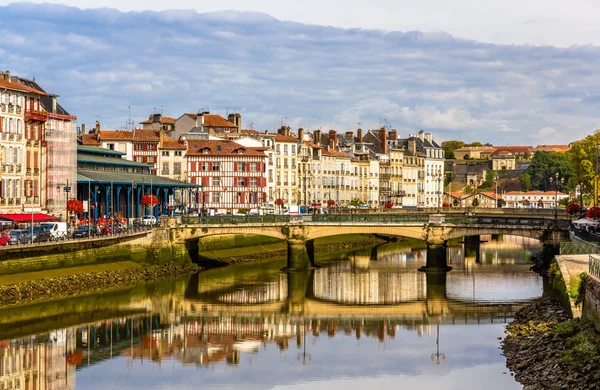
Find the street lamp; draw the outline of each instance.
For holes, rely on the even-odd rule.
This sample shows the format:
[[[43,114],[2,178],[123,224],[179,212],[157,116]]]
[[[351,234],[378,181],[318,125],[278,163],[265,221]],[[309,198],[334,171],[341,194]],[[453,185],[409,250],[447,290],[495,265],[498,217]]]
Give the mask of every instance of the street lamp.
[[[497,174],[496,173],[494,180],[495,178],[495,198],[496,206],[494,207],[498,208],[499,207],[498,204],[499,203],[498,198],[498,182],[499,178]]]
[[[306,320],[304,320],[303,329],[303,336],[304,340],[303,345],[303,351],[302,353],[298,353],[297,360],[300,361],[302,357],[302,365],[305,366],[307,362],[307,356],[309,362],[312,361],[312,357],[310,353],[307,354],[306,349],[306,329],[307,327]]]
[[[551,187],[554,182],[555,190],[555,220],[559,219],[558,218],[558,193],[559,185],[563,186],[564,182],[564,176],[563,178],[559,178],[559,174],[557,171],[554,176],[554,179],[551,175],[549,179],[549,180]]]
[[[430,177],[431,176],[433,180],[437,180],[437,189],[438,197],[437,202],[438,214],[441,214],[441,192],[440,188],[442,179],[443,179],[441,169],[438,169],[437,172],[431,173]]]
[[[444,352],[440,353],[439,343],[440,333],[440,326],[438,322],[437,327],[436,350],[436,352],[431,354],[431,362],[436,361],[436,365],[440,365],[440,357],[443,362],[446,358]]]

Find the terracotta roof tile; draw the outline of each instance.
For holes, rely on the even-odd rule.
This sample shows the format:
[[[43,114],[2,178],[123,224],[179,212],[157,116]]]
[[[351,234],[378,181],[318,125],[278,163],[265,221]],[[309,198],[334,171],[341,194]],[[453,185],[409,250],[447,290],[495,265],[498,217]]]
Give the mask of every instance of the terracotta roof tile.
[[[298,143],[299,141],[297,138],[280,134],[278,133],[273,134],[273,135],[276,142],[293,142]]]
[[[97,139],[95,134],[83,134],[81,137],[83,146],[84,145],[100,145],[100,143]]]
[[[186,149],[184,142],[176,140],[166,137],[164,137],[162,146],[159,146],[160,149]]]
[[[131,141],[133,132],[132,131],[112,130],[101,130],[100,133],[100,139],[104,141],[107,140],[127,140]]]
[[[38,94],[44,96],[48,96],[46,93],[30,87],[21,83],[15,82],[10,82],[6,80],[2,79],[0,79],[0,87],[2,87],[10,89],[28,93],[33,93]]]
[[[174,124],[176,120],[175,118],[169,117],[161,117],[161,119],[159,122],[159,123],[166,124]],[[150,124],[154,123],[152,119],[148,119],[141,122],[138,123],[140,124]]]
[[[207,148],[209,149],[208,155],[220,155],[218,156],[240,155],[241,154],[237,152],[241,149],[245,151],[241,155],[248,156],[256,156],[265,157],[264,148],[257,148],[245,147],[236,143],[237,142],[222,140],[224,141],[216,140],[188,140],[187,156],[198,156],[207,155],[202,151]]]
[[[133,141],[140,142],[140,141],[151,142],[159,142],[160,138],[160,130],[148,129],[135,129],[133,132]]]
[[[210,114],[204,114],[204,126],[211,127],[224,127],[237,128],[237,126],[227,120],[220,115]],[[198,118],[198,114],[193,114],[187,113],[187,115],[194,119]]]
[[[320,146],[308,141],[304,141],[304,144],[309,146],[313,148],[322,149],[324,148]]]

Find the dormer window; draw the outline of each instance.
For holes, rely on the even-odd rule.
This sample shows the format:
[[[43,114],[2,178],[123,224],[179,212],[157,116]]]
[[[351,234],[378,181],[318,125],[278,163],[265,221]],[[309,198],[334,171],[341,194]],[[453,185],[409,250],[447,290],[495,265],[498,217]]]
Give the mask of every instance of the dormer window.
[[[237,152],[239,154],[243,154],[245,150],[246,149],[240,148],[242,149],[238,149]]]
[[[209,148],[205,148],[202,150],[203,154],[209,154],[210,150]]]
[[[221,145],[217,145],[217,151],[220,151],[218,152],[222,151]]]

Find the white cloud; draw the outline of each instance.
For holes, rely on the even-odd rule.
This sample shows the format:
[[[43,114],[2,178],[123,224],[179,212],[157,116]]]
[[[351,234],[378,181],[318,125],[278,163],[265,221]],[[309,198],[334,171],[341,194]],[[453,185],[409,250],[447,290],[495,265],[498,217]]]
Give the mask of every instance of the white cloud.
[[[205,15],[182,11],[161,13],[123,13],[107,10],[84,11],[49,5],[30,6],[16,5],[0,9],[0,25],[19,39],[37,44],[12,46],[0,42],[4,68],[24,77],[35,77],[48,90],[61,96],[61,103],[84,123],[93,123],[99,114],[107,127],[121,128],[131,105],[134,118],[143,120],[157,107],[164,106],[165,115],[176,116],[207,106],[215,113],[238,111],[259,130],[272,130],[280,125],[283,116],[289,125],[307,128],[334,128],[343,132],[356,129],[359,121],[363,129],[377,128],[385,120],[404,135],[423,129],[433,132],[436,139],[459,138],[504,144],[509,133],[513,144],[546,137],[563,142],[580,137],[596,128],[600,85],[596,65],[600,60],[600,48],[584,46],[568,48],[493,45],[457,39],[447,34],[431,34],[351,30],[278,21],[263,15],[230,12]],[[571,131],[539,131],[544,128],[566,129]]]

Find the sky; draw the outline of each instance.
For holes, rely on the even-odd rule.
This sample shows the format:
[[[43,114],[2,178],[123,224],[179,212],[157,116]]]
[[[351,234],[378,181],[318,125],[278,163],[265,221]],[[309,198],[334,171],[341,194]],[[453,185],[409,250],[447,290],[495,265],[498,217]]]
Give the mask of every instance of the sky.
[[[18,3],[0,0],[0,68],[37,81],[49,92],[60,95],[59,103],[89,126],[99,119],[104,129],[119,129],[125,126],[130,114],[137,123],[156,111],[175,117],[203,109],[226,116],[227,112],[241,112],[244,127],[272,131],[281,124],[313,130],[335,129],[341,132],[390,126],[405,136],[421,129],[432,132],[438,141],[457,139],[505,144],[567,143],[590,133],[597,129],[600,82],[597,65],[600,55],[600,27],[592,18],[600,14],[600,2],[576,0],[570,2],[527,0],[516,2],[488,0],[483,8],[477,1],[455,0],[450,7],[440,0],[406,1],[347,0],[341,10],[338,1],[277,2],[272,0],[201,2],[174,0],[168,2],[95,0],[54,2],[82,8],[45,4]]]

